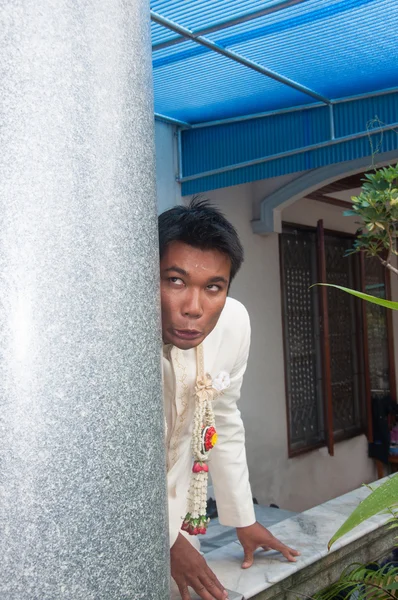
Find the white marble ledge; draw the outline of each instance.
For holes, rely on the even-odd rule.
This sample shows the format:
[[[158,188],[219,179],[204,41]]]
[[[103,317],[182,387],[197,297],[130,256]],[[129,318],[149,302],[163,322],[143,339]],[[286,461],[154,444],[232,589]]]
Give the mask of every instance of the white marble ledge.
[[[246,600],[286,578],[295,572],[319,560],[328,554],[327,544],[332,536],[353,510],[371,491],[365,486],[271,526],[270,531],[279,539],[288,545],[297,549],[302,553],[296,563],[289,563],[279,554],[273,551],[268,552],[258,551],[256,555],[254,565],[248,570],[241,570],[242,554],[242,549],[239,542],[233,542],[223,547],[206,554],[206,560],[219,579],[226,588],[242,594]],[[382,514],[365,521],[333,545],[331,552],[343,547],[372,531],[379,528],[389,519],[389,515]],[[176,600],[180,598],[177,589],[173,588],[170,600]],[[371,485],[376,486],[380,484],[382,480]]]
[[[181,596],[180,595],[177,587],[174,581],[171,581],[171,599],[174,600],[181,600]],[[229,590],[228,591],[229,595],[228,596],[228,600],[245,600],[242,594]],[[191,599],[192,600],[201,600],[199,596],[190,589]]]

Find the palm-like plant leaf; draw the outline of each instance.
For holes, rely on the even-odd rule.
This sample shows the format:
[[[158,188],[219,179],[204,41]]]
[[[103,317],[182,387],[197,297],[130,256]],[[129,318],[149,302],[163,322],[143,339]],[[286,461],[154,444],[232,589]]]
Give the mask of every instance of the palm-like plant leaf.
[[[377,565],[373,565],[364,566],[359,564],[357,565],[352,565],[343,571],[338,581],[330,586],[326,589],[314,595],[314,600],[334,600],[337,598],[343,600],[354,597],[358,600],[385,600],[397,598],[396,591],[398,588],[398,568],[392,564],[388,564],[381,567]]]
[[[382,306],[386,308],[394,310],[398,310],[398,302],[387,300],[380,298],[355,290],[341,286],[333,284],[322,283],[318,283],[313,285],[318,285],[335,288],[350,294],[359,298],[366,301]]]
[[[396,503],[398,495],[398,474],[389,478],[372,492],[369,496],[365,498],[351,514],[330,540],[328,546],[329,549],[335,541],[350,531],[364,521],[379,513],[388,509]]]

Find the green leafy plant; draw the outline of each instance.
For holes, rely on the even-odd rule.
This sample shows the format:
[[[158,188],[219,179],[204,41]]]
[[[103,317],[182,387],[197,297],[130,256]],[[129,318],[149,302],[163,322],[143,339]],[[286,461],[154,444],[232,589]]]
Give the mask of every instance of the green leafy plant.
[[[346,568],[335,583],[313,596],[313,600],[384,600],[390,598],[398,599],[398,567],[390,562],[381,566],[376,563],[368,565],[355,563]],[[398,474],[391,477],[374,489],[370,485],[371,494],[362,501],[334,535],[328,545],[329,549],[337,540],[364,521],[380,513],[384,512],[392,516],[387,522],[391,528],[398,528]]]
[[[356,216],[361,219],[361,226],[357,233],[353,248],[347,253],[363,252],[368,257],[377,257],[385,267],[398,274],[398,270],[391,263],[392,257],[398,255],[396,248],[398,213],[398,165],[381,168],[372,173],[366,173],[360,194],[351,198],[353,204],[351,209],[344,212],[344,215]]]
[[[398,598],[398,568],[392,564],[386,564],[381,567],[376,564],[364,566],[359,564],[354,564],[343,571],[338,581],[327,589],[314,595],[314,600],[345,600],[352,599],[359,600],[379,600],[394,599]]]

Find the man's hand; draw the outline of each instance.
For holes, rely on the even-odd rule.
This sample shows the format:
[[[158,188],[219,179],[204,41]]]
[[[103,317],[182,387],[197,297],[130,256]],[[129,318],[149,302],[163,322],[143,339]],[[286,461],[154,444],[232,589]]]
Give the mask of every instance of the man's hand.
[[[179,589],[182,600],[189,600],[191,597],[187,586],[192,587],[197,594],[204,600],[227,600],[228,594],[215,575],[208,566],[204,558],[189,542],[182,534],[179,534],[176,541],[170,550],[171,566],[171,574],[175,581]]]
[[[253,556],[256,549],[260,547],[266,550],[274,549],[282,553],[282,554],[289,562],[296,562],[296,557],[300,555],[299,552],[287,546],[274,537],[267,529],[263,527],[260,523],[256,522],[252,526],[237,528],[237,535],[244,551],[244,559],[241,567],[244,569],[250,568],[253,563]]]

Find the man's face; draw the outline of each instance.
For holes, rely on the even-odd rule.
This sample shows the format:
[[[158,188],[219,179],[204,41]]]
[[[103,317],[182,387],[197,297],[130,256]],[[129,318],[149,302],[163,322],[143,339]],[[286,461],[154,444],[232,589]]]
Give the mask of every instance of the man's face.
[[[216,250],[204,250],[198,249],[182,242],[175,241],[168,245],[160,262],[162,325],[163,342],[172,344],[184,350],[198,346],[215,327],[226,301],[230,277],[231,263],[228,256]]]

